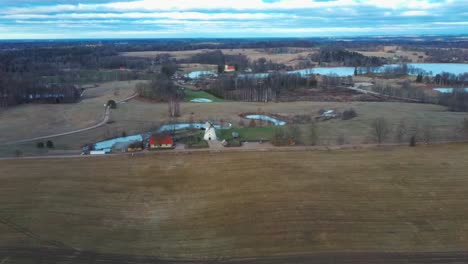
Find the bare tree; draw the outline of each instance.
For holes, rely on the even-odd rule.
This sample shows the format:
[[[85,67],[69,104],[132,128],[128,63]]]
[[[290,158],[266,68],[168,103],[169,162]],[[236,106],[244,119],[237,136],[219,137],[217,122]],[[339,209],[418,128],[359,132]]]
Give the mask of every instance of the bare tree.
[[[397,127],[395,132],[396,132],[396,140],[399,144],[400,143],[404,142],[408,132],[407,129],[406,123],[404,120],[400,120],[400,121]]]
[[[425,123],[423,127],[422,139],[425,144],[430,144],[433,138],[433,129],[431,124],[429,123]]]
[[[291,125],[290,126],[288,132],[289,139],[293,142],[296,143],[300,142],[301,135],[301,131],[298,125],[294,124],[293,124]]]
[[[243,119],[241,117],[238,122],[238,126],[242,128],[245,127],[245,123]]]
[[[342,133],[341,132],[336,140],[336,144],[339,145],[344,145],[346,143],[346,139],[344,134]]]
[[[312,123],[309,129],[309,136],[310,144],[313,145],[317,145],[318,141],[318,131],[316,123]]]
[[[372,134],[377,142],[380,144],[384,142],[388,136],[390,132],[389,126],[387,121],[385,118],[381,117],[376,119],[372,122]]]
[[[468,139],[468,118],[466,118],[462,121],[461,130],[460,128],[461,132],[461,136],[464,138],[462,139]]]
[[[168,102],[168,106],[169,116],[172,117],[179,117],[180,115],[180,104],[178,99],[176,98],[171,98]]]

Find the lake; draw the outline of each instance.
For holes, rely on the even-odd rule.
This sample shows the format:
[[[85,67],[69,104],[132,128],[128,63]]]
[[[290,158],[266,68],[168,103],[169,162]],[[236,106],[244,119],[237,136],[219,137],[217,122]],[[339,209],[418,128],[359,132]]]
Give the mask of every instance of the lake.
[[[412,64],[406,64],[410,67],[417,68],[423,70],[429,74],[433,76],[442,72],[446,72],[458,75],[459,74],[468,73],[468,64],[454,64],[432,63],[414,63]],[[319,67],[315,68],[305,69],[286,72],[292,74],[297,74],[306,75],[312,74],[331,75],[336,75],[341,77],[350,76],[354,76],[354,67]],[[189,77],[195,79],[199,78],[203,75],[210,74],[216,74],[215,72],[205,71],[196,71],[198,72],[193,72],[187,75]],[[263,78],[267,77],[270,73],[260,73],[256,74],[241,74],[240,76],[250,77],[257,78]],[[383,69],[387,67],[395,67],[400,66],[395,64],[387,64],[389,65],[384,65],[379,69]],[[377,68],[377,73],[379,70]]]
[[[455,88],[433,88],[433,90],[434,90],[441,93],[452,93],[454,89]],[[468,88],[464,88],[464,91],[467,92],[468,92]],[[463,88],[456,88],[457,90],[461,90]]]

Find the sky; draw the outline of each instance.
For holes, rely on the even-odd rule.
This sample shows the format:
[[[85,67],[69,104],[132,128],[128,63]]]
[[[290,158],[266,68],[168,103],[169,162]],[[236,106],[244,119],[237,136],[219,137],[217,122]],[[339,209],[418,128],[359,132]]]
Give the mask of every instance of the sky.
[[[223,0],[212,1],[190,0],[138,0],[132,1],[110,0],[0,0],[0,39],[41,39],[110,38],[234,38],[257,37],[316,37],[410,35],[420,35],[445,34],[464,35],[468,34],[468,0]]]

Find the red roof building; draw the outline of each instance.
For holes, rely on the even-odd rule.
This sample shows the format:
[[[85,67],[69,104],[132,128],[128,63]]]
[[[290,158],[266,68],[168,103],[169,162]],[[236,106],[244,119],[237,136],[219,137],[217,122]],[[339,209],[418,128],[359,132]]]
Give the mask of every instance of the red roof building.
[[[234,72],[236,71],[235,66],[229,65],[225,65],[225,70],[223,71],[228,72]]]
[[[174,143],[173,140],[172,136],[168,135],[154,135],[150,137],[149,143],[149,147],[153,149],[162,148],[172,148]]]

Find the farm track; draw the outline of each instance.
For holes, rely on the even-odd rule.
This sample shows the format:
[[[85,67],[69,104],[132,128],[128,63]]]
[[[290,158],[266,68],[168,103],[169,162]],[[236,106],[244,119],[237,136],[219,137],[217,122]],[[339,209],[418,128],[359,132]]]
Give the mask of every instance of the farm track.
[[[225,258],[201,260],[179,259],[169,259],[147,256],[140,256],[121,254],[109,254],[90,251],[79,251],[67,249],[41,247],[43,248],[14,248],[4,247],[0,249],[0,260],[6,260],[6,263],[30,263],[85,264],[98,263],[103,264],[107,263],[144,264],[200,264],[204,263],[249,264],[254,263],[258,264],[293,263],[297,264],[306,263],[314,263],[359,264],[363,263],[384,264],[417,263],[421,264],[428,263],[434,264],[439,263],[468,263],[468,252],[362,252],[323,252],[297,255],[266,257],[240,258]]]
[[[422,103],[422,101],[415,99],[405,98],[387,95],[380,93],[363,89],[362,89],[355,87],[347,87],[348,89],[364,94],[373,96],[380,99],[389,100],[395,100],[404,102],[415,103]]]

